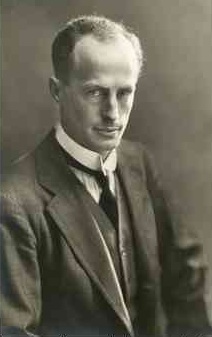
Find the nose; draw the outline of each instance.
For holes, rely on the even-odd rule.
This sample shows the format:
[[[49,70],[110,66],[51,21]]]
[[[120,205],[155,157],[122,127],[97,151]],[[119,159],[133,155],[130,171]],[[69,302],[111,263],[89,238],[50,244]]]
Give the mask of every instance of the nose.
[[[104,117],[114,121],[114,120],[118,119],[119,115],[119,106],[117,97],[116,93],[112,93],[108,94],[105,100],[105,105],[103,109],[103,115]]]

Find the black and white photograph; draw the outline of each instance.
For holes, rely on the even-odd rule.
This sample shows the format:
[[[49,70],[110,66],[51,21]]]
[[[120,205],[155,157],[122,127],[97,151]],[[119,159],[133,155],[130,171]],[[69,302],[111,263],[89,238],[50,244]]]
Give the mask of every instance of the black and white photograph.
[[[0,316],[2,337],[212,337],[212,94],[212,0],[1,0],[1,160],[0,291],[1,295]]]

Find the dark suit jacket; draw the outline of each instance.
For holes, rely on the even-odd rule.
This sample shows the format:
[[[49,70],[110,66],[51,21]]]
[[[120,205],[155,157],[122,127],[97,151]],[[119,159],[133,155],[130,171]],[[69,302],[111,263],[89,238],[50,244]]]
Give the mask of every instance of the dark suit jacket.
[[[2,269],[2,322],[3,336],[9,336],[13,333],[19,335],[62,336],[60,334],[87,336],[133,335],[131,323],[123,303],[114,273],[98,228],[97,220],[98,216],[96,208],[87,207],[85,189],[68,168],[52,132],[33,153],[16,165],[2,180],[2,220],[1,231],[2,251],[1,255]],[[146,152],[141,145],[123,141],[118,151],[118,172],[120,181],[125,191],[132,219],[132,230],[135,242],[138,292],[137,301],[137,308],[139,316],[140,336],[163,336],[166,330],[173,334],[192,333],[207,329],[207,320],[203,295],[204,265],[201,256],[201,249],[197,240],[185,231],[179,231],[177,224],[172,223],[159,187],[158,181]]]

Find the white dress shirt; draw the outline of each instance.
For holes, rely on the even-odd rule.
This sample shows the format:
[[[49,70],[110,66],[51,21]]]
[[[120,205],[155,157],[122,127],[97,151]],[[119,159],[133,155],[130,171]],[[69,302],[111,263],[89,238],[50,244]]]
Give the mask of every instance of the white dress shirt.
[[[117,154],[114,148],[103,161],[101,155],[82,146],[74,141],[64,130],[60,123],[56,127],[56,138],[62,148],[72,157],[83,165],[93,170],[102,170],[103,174],[109,176],[109,183],[111,192],[116,196],[115,185],[115,181],[114,172],[116,168],[117,162]],[[97,203],[99,202],[102,190],[100,186],[95,177],[89,174],[70,165],[70,168],[74,173],[79,180],[80,180]]]

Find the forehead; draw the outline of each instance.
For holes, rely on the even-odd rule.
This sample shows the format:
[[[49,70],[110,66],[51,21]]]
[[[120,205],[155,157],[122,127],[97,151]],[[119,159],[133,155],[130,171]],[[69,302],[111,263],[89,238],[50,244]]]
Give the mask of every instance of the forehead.
[[[83,78],[103,74],[120,75],[128,77],[130,76],[138,78],[139,67],[137,57],[134,49],[130,41],[123,36],[119,36],[105,41],[99,41],[93,35],[88,35],[81,38],[77,43],[71,56],[71,60],[72,64],[71,68],[73,73],[77,74],[77,76]]]

